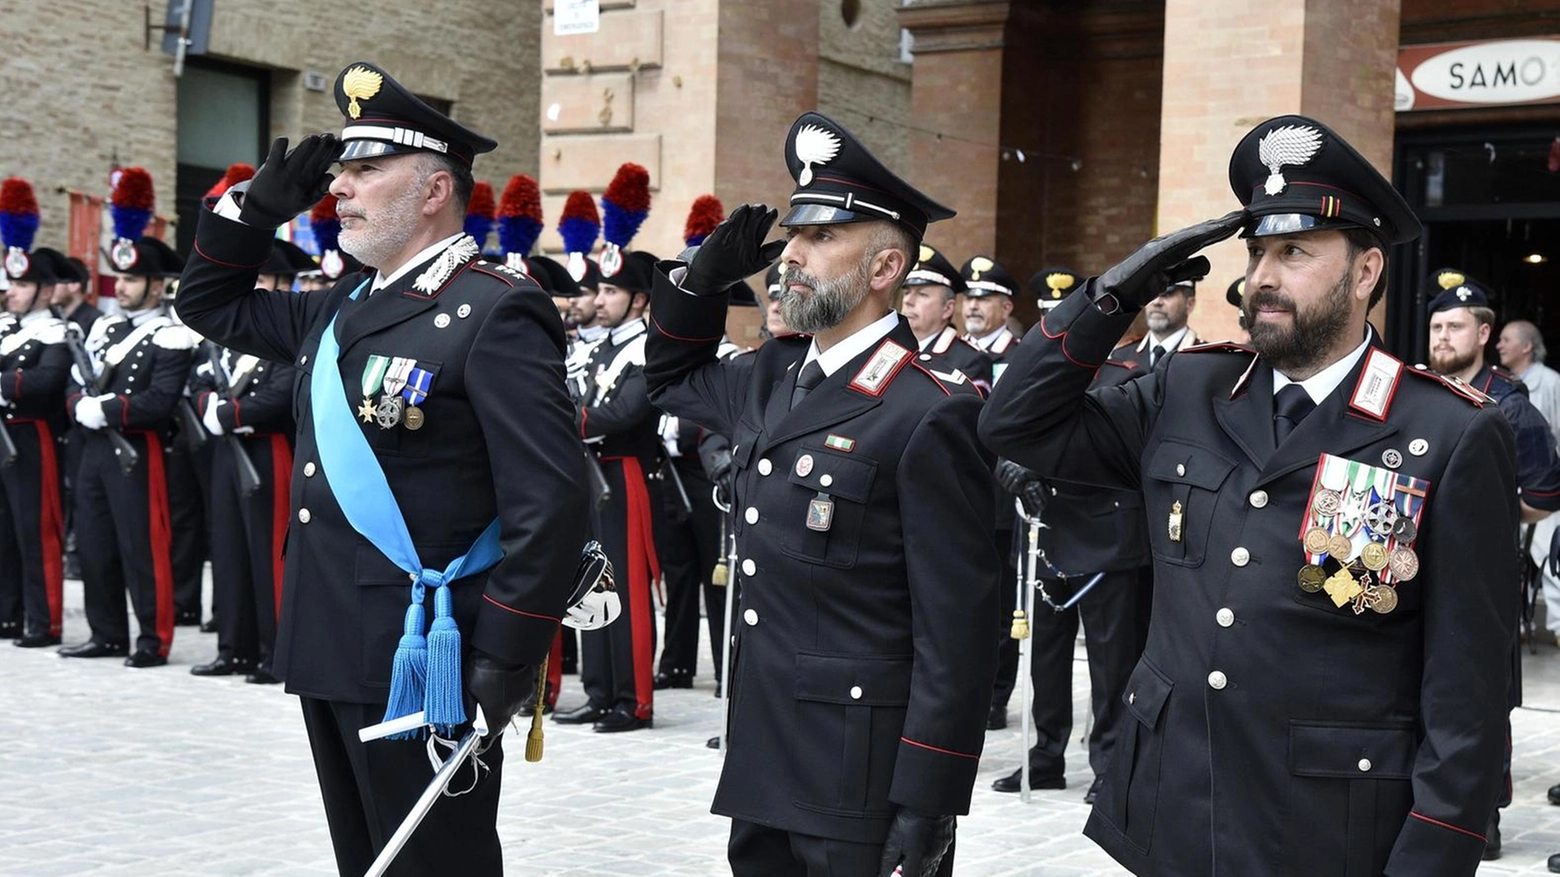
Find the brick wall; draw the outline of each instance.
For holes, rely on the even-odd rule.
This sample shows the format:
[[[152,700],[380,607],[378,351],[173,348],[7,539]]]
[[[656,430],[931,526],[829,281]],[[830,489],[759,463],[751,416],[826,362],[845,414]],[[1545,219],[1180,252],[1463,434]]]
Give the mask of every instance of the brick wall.
[[[887,168],[901,174],[909,174],[911,130],[904,126],[915,123],[911,115],[911,65],[900,60],[900,28],[897,14],[898,0],[860,0],[854,25],[847,24],[842,12],[842,0],[819,0],[818,109],[851,130]]]

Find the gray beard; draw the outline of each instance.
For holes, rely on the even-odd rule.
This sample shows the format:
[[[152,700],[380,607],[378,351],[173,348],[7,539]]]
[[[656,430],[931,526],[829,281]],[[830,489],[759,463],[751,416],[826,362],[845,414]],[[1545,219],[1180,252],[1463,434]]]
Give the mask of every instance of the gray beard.
[[[812,294],[805,297],[791,291],[789,286],[784,287],[776,296],[785,325],[793,332],[815,334],[838,325],[864,300],[869,290],[866,273],[870,266],[870,258],[846,275],[824,280],[794,269],[787,272],[786,283],[798,282],[812,287]]]
[[[416,206],[421,194],[419,189],[409,187],[391,203],[377,210],[371,222],[365,217],[363,227],[352,230],[342,229],[338,242],[341,250],[350,254],[366,265],[380,268],[402,253],[416,231],[418,217]]]

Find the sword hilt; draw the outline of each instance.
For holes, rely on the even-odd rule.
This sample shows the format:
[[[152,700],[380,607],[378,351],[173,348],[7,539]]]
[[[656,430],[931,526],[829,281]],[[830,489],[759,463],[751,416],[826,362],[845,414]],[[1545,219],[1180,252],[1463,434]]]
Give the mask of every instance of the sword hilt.
[[[544,656],[538,668],[536,693],[531,725],[527,737],[524,756],[526,762],[533,763],[538,762],[542,759],[544,742],[543,719],[546,695],[547,675],[549,656]]]

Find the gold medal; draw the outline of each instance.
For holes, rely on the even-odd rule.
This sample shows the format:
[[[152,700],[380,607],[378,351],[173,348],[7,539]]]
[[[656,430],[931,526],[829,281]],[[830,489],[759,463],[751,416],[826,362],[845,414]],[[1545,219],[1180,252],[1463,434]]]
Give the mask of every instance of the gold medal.
[[[1324,527],[1312,527],[1305,532],[1303,542],[1305,550],[1311,554],[1320,554],[1328,552],[1330,541],[1330,535]]]
[[[1300,589],[1307,593],[1319,593],[1328,577],[1322,567],[1314,564],[1307,564],[1299,569],[1297,578]]]
[[[1369,607],[1378,614],[1389,614],[1397,607],[1399,600],[1395,588],[1388,586],[1381,586],[1373,589],[1374,599],[1369,603]]]
[[[1324,582],[1323,587],[1337,607],[1341,608],[1351,602],[1364,591],[1364,587],[1354,578],[1346,567],[1330,577]]]
[[[1400,582],[1413,579],[1419,571],[1419,560],[1416,553],[1412,549],[1405,547],[1400,547],[1391,552],[1389,559],[1389,567],[1394,579]]]
[[[1368,570],[1377,571],[1387,568],[1389,561],[1389,553],[1383,544],[1376,542],[1369,542],[1361,549],[1360,556],[1361,561]]]
[[[1351,540],[1347,537],[1340,535],[1334,535],[1329,538],[1327,553],[1340,563],[1347,563],[1352,557],[1354,552]]]
[[[425,417],[422,409],[416,406],[408,406],[404,413],[404,423],[407,429],[414,431],[420,429],[424,425]]]
[[[1326,517],[1336,514],[1342,506],[1342,498],[1339,492],[1331,489],[1322,489],[1317,491],[1312,500],[1312,508],[1318,515]]]

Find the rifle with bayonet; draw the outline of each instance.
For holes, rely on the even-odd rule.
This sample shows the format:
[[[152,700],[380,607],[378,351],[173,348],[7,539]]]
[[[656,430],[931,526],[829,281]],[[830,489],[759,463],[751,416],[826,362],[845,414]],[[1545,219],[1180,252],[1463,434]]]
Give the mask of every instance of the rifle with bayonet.
[[[261,485],[261,479],[243,444],[235,434],[227,433],[221,437],[235,459],[241,496],[250,497]],[[221,361],[220,348],[214,344],[207,344],[207,354],[217,395],[223,401],[231,404],[247,385],[253,370],[241,377],[238,386],[231,383]],[[206,434],[204,424],[198,424],[202,435]]]
[[[104,394],[103,377],[94,366],[91,356],[85,346],[83,333],[77,324],[66,320],[65,342],[87,395],[98,396]],[[105,426],[103,430],[110,440],[122,472],[127,475],[133,471],[139,460],[139,453],[118,427]]]

